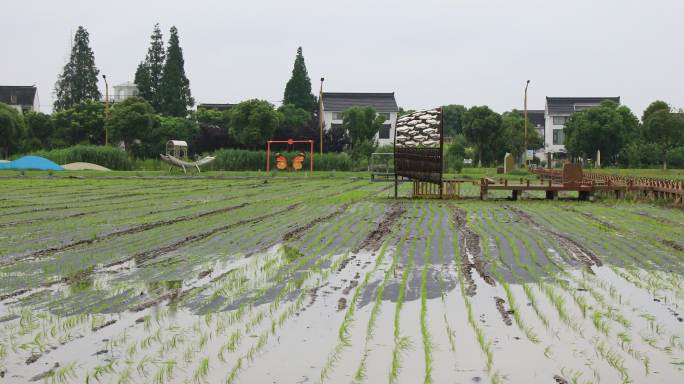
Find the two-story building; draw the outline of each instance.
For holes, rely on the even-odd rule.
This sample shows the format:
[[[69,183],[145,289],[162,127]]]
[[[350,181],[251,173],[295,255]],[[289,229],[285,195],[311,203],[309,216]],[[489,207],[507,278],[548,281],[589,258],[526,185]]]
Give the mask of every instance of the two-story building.
[[[564,128],[566,123],[572,114],[579,111],[599,106],[604,101],[609,100],[620,104],[620,97],[546,97],[544,142],[545,144],[544,151],[549,163],[555,159],[564,159],[566,154]]]
[[[374,108],[379,115],[385,117],[385,121],[376,138],[379,145],[392,145],[394,142],[394,132],[399,110],[393,93],[360,93],[356,92],[352,93],[338,92],[323,92],[322,96],[324,129],[328,130],[336,126],[341,126],[343,119],[343,112],[350,107],[364,107],[369,106]]]
[[[16,109],[20,112],[39,111],[39,103],[37,95],[37,86],[0,86],[0,102],[8,105]]]

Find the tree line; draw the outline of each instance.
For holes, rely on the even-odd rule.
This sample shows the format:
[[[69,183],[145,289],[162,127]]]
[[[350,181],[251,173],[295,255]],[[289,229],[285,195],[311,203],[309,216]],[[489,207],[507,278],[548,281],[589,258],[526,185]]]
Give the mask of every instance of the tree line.
[[[165,47],[160,26],[156,24],[150,37],[150,45],[134,75],[139,95],[114,104],[107,116],[98,86],[98,71],[86,28],[80,26],[75,35],[69,62],[64,67],[55,85],[54,113],[50,115],[37,112],[20,113],[8,106],[0,105],[0,146],[8,157],[12,153],[65,147],[80,144],[103,145],[107,135],[112,143],[121,143],[135,157],[155,157],[163,151],[166,140],[177,139],[189,141],[193,153],[210,152],[220,148],[262,149],[267,139],[318,138],[319,132],[318,100],[314,94],[301,47],[297,49],[291,76],[285,86],[282,105],[277,108],[268,101],[255,99],[244,101],[227,110],[192,110],[194,102],[184,68],[184,60],[177,27],[171,27],[169,40]],[[566,146],[569,155],[581,161],[594,158],[597,150],[601,151],[605,163],[636,167],[668,162],[678,164],[684,163],[684,121],[672,112],[666,102],[658,101],[648,106],[640,122],[627,107],[608,102],[572,115],[565,126]],[[507,152],[519,159],[525,151],[524,120],[522,112],[514,110],[500,114],[485,106],[466,107],[453,104],[443,107],[445,136],[450,139],[447,156],[453,164],[462,164],[463,158],[472,158],[480,165],[495,165],[500,163]],[[347,151],[355,158],[367,158],[378,147],[374,139],[385,121],[370,107],[352,107],[343,113],[343,125],[334,127],[324,132],[324,151]],[[544,142],[534,127],[528,126],[527,148],[543,148]],[[412,112],[400,109],[400,115]]]
[[[611,101],[604,101],[600,106],[574,113],[567,122],[565,128],[566,141],[565,145],[569,154],[578,161],[596,160],[597,151],[601,153],[602,165],[617,165],[629,167],[639,167],[662,164],[663,168],[667,168],[668,162],[680,167],[684,165],[684,112],[676,113],[666,102],[658,100],[650,104],[643,113],[640,121],[629,108]]]

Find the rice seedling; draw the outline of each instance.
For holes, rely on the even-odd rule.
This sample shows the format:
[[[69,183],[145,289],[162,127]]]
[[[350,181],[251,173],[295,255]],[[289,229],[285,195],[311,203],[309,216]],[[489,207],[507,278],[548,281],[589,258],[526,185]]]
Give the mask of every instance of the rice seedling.
[[[201,383],[205,381],[209,373],[209,358],[204,356],[200,361],[197,367],[194,371],[193,376],[193,381],[196,383]]]

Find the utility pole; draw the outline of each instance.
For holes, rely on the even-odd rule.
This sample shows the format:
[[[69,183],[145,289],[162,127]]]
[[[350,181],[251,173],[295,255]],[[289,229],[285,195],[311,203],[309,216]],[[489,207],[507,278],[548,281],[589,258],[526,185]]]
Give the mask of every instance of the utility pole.
[[[322,156],[323,152],[323,131],[324,127],[323,110],[323,99],[322,90],[324,79],[324,77],[321,77],[320,81],[319,102],[319,116],[320,144],[320,153]]]
[[[524,164],[526,168],[527,166],[527,139],[528,119],[528,110],[527,101],[528,87],[530,83],[530,80],[527,80],[524,93],[524,158]]]
[[[109,145],[108,144],[108,134],[107,121],[109,117],[109,103],[108,88],[108,84],[107,80],[106,75],[103,74],[102,76],[105,82],[105,146]]]

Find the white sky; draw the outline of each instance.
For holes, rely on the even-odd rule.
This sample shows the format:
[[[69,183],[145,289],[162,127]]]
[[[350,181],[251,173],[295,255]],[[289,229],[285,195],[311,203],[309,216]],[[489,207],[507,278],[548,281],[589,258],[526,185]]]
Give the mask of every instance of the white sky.
[[[323,74],[325,91],[395,92],[399,106],[417,109],[455,103],[468,106],[486,104],[500,112],[521,107],[525,79],[531,79],[529,109],[543,109],[546,96],[622,96],[622,102],[632,108],[638,117],[651,100],[663,99],[677,108],[684,108],[684,0],[426,0],[326,1],[245,0],[239,1],[118,0],[114,1],[36,0],[3,2],[0,23],[3,36],[0,40],[0,85],[38,85],[42,112],[51,112],[53,86],[68,57],[71,36],[80,24],[88,29],[98,69],[109,77],[111,85],[133,80],[135,69],[146,53],[154,23],[159,21],[166,41],[171,24],[178,27],[192,93],[197,102],[234,102],[257,97],[278,104],[290,74],[297,47],[302,46],[315,94]]]

